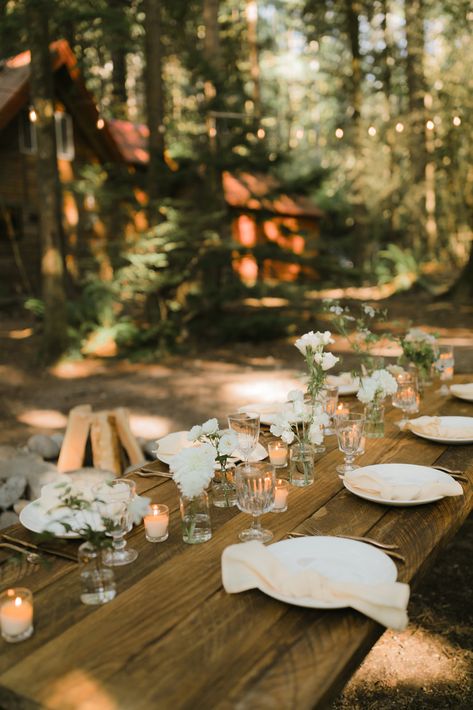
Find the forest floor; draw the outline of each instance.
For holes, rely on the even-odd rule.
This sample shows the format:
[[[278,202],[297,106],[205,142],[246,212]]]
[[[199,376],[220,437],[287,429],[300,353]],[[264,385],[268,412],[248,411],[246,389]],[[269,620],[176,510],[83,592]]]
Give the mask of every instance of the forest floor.
[[[149,439],[189,427],[214,415],[223,421],[226,414],[244,402],[281,397],[300,382],[302,363],[299,353],[288,340],[255,344],[240,343],[212,348],[205,344],[205,332],[201,344],[184,355],[168,357],[159,362],[145,364],[115,359],[88,359],[66,362],[46,370],[39,369],[36,363],[38,340],[26,318],[4,317],[0,315],[0,444],[24,444],[31,433],[64,430],[67,413],[73,406],[87,402],[97,409],[125,406],[130,410],[132,427],[137,435]],[[386,632],[374,647],[334,705],[334,710],[399,710],[405,708],[464,709],[473,707],[473,606],[470,599],[473,586],[473,520],[471,516],[451,544],[438,558],[435,566],[413,592],[409,611],[411,620],[408,629],[401,633]],[[391,321],[404,328],[409,320],[438,333],[443,341],[455,344],[456,350],[456,371],[473,372],[473,305],[458,306],[420,294],[394,297],[381,305],[389,307]],[[343,369],[351,369],[346,343],[338,339],[334,349],[345,355]],[[329,325],[308,317],[305,323],[306,329],[325,329]]]

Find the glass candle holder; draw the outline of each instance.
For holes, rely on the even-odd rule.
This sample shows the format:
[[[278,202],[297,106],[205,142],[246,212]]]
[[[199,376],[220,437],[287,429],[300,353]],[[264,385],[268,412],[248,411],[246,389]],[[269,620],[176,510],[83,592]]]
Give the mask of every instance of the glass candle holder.
[[[280,513],[286,511],[288,506],[288,499],[289,487],[288,482],[284,479],[277,479],[275,487],[275,497],[274,504],[272,512]]]
[[[281,468],[287,466],[288,452],[288,445],[284,442],[280,440],[276,439],[268,442],[268,451],[270,462],[275,468]]]
[[[146,540],[153,543],[164,542],[168,537],[169,513],[168,505],[160,504],[150,504],[147,513],[143,518]]]
[[[11,588],[0,594],[0,628],[2,637],[9,643],[14,643],[22,641],[28,638],[32,635],[34,629],[33,624],[33,596],[31,591],[26,588]]]

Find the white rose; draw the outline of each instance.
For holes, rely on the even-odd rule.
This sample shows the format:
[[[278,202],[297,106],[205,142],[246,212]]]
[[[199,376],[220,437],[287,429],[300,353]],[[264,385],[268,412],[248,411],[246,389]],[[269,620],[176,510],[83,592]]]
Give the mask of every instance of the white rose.
[[[294,433],[291,429],[287,429],[282,432],[281,437],[282,441],[289,445],[290,444],[294,441],[294,437],[295,437]]]
[[[323,354],[322,359],[321,365],[323,370],[325,371],[332,368],[339,360],[339,358],[331,353],[329,352],[328,352]]]
[[[202,428],[200,425],[194,425],[191,429],[187,434],[187,439],[190,441],[197,441],[202,434],[203,433]]]
[[[218,446],[218,450],[219,454],[227,456],[232,454],[237,447],[238,443],[238,437],[233,431],[229,431],[222,434],[220,438]]]
[[[207,435],[211,435],[216,433],[218,429],[218,420],[215,418],[211,418],[202,424],[202,430],[203,434]]]

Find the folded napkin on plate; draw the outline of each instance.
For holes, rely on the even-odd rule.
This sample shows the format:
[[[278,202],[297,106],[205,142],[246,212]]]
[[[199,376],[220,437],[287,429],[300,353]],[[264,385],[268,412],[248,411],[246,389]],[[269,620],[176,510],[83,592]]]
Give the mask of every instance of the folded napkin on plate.
[[[453,393],[457,393],[469,397],[473,397],[473,382],[471,383],[451,385],[450,389]]]
[[[386,480],[380,475],[378,476],[375,468],[372,468],[369,473],[358,470],[345,474],[344,479],[350,486],[366,493],[378,495],[385,500],[390,500],[394,501],[398,500],[409,501],[421,500],[441,496],[455,496],[463,494],[462,486],[458,482],[451,478],[436,481],[404,483]]]
[[[402,631],[407,625],[408,619],[406,610],[409,597],[409,585],[397,582],[371,586],[363,584],[333,581],[312,569],[293,571],[271,554],[270,550],[257,540],[227,547],[222,554],[222,578],[224,589],[229,593],[236,593],[259,587],[263,591],[270,589],[281,595],[293,597],[296,603],[298,598],[309,597],[315,601],[332,602],[340,602],[357,610],[386,627]]]
[[[421,416],[410,420],[406,423],[404,428],[409,429],[412,431],[434,436],[439,437],[443,437],[455,439],[459,439],[473,437],[473,422],[465,424],[459,426],[442,422],[440,417]]]

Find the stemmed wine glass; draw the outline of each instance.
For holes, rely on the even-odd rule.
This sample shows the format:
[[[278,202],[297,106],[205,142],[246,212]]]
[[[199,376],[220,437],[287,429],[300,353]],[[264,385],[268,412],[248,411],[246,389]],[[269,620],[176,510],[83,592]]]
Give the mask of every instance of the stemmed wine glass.
[[[365,421],[364,415],[357,413],[340,414],[334,418],[339,450],[344,453],[345,458],[344,463],[336,467],[337,472],[341,474],[345,474],[359,468],[353,462],[358,452],[362,438]]]
[[[260,415],[255,413],[246,413],[242,412],[228,415],[228,422],[229,428],[237,434],[238,442],[238,450],[243,454],[243,458],[246,466],[248,466],[250,456],[258,442],[260,430]]]
[[[325,435],[331,435],[335,433],[333,426],[333,419],[336,413],[338,401],[339,390],[338,386],[326,385],[321,389],[320,396],[320,400],[323,405],[325,413],[327,414],[330,420],[330,425],[325,427]]]
[[[405,427],[409,419],[408,414],[410,413],[414,413],[418,410],[417,401],[418,394],[415,385],[411,382],[398,382],[398,389],[392,396],[392,406],[401,410],[404,416],[397,423],[402,430]]]
[[[438,348],[438,357],[434,364],[434,368],[439,372],[440,379],[443,383],[438,392],[443,395],[449,395],[449,387],[445,382],[450,380],[453,378],[454,370],[454,353],[453,346],[449,345],[440,345]]]
[[[235,469],[235,481],[237,496],[237,505],[240,510],[253,516],[252,526],[239,533],[239,539],[243,542],[255,540],[265,543],[273,538],[272,531],[261,528],[260,516],[272,510],[275,502],[275,467],[267,462],[238,464]]]
[[[136,493],[136,486],[133,481],[122,478],[118,478],[95,487],[94,490],[102,517],[111,521],[111,526],[108,534],[112,537],[113,547],[104,551],[103,556],[104,563],[109,566],[119,566],[128,564],[136,560],[138,554],[137,550],[127,547],[127,543],[124,538],[125,534],[131,530],[132,524],[129,512],[129,506]]]

